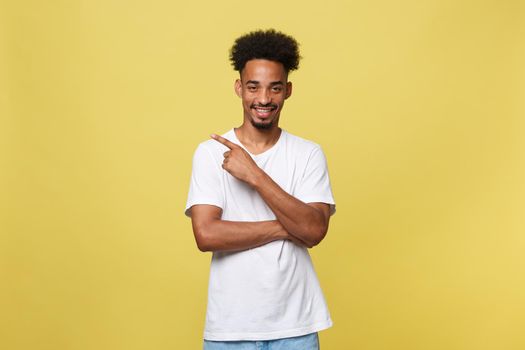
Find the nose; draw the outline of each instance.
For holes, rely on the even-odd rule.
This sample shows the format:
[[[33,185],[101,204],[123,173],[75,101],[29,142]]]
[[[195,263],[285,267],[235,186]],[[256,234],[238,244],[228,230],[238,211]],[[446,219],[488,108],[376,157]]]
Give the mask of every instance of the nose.
[[[269,90],[267,89],[260,89],[260,92],[258,98],[260,104],[265,105],[271,102],[271,95]]]

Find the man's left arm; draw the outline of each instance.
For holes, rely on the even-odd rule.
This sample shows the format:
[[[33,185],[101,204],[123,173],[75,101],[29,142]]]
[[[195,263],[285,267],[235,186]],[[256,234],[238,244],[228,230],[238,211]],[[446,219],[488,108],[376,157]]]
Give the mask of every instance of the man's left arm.
[[[263,171],[259,167],[260,171],[253,182],[250,184],[258,193],[275,214],[278,220],[289,233],[303,241],[310,248],[320,243],[324,238],[328,230],[330,215],[330,206],[325,203],[305,203],[289,194],[285,191],[276,183]]]
[[[310,248],[320,243],[327,233],[330,215],[330,205],[326,203],[306,203],[296,198],[285,191],[267,174],[260,168],[256,164],[248,153],[241,147],[218,135],[211,135],[215,140],[223,144],[231,150],[224,153],[225,158],[222,167],[233,176],[254,188],[274,213],[277,219],[288,232],[303,242]]]

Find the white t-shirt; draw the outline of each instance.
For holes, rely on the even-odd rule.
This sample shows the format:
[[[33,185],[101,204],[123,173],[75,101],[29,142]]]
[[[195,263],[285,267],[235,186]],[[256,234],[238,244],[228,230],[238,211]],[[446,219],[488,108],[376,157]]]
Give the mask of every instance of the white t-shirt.
[[[214,341],[255,340],[267,340],[299,336],[329,328],[333,324],[307,249],[299,246],[288,240],[277,240],[259,247],[237,252],[213,252],[210,271],[206,320],[204,339]],[[200,144],[194,154],[192,175],[185,214],[190,216],[192,205],[207,204],[222,208],[222,219],[230,221],[263,221],[276,219],[274,214],[255,190],[245,183],[235,178],[222,168],[223,154],[228,148],[216,141],[211,139]],[[323,202],[331,205],[331,214],[335,213],[335,204],[332,193],[324,154],[319,145],[283,131],[276,144],[261,154],[251,155],[257,164],[285,191],[303,202]],[[243,147],[232,129],[222,136]]]

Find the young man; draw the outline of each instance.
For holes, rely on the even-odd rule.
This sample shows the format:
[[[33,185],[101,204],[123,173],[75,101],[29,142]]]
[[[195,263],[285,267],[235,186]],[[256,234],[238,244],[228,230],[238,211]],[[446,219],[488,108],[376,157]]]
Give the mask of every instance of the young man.
[[[211,139],[200,144],[194,154],[192,175],[185,215],[191,216],[194,235],[200,251],[213,251],[210,274],[207,311],[204,335],[204,349],[294,349],[307,350],[319,348],[317,332],[330,327],[332,322],[307,249],[319,244],[327,233],[330,215],[336,212],[324,154],[317,144],[293,135],[279,128],[278,123],[285,100],[292,95],[292,83],[288,81],[288,73],[298,68],[299,58],[298,44],[292,37],[273,30],[251,32],[237,39],[229,54],[234,68],[241,74],[234,84],[235,92],[242,99],[243,113],[243,124],[230,130],[221,136],[213,134]]]

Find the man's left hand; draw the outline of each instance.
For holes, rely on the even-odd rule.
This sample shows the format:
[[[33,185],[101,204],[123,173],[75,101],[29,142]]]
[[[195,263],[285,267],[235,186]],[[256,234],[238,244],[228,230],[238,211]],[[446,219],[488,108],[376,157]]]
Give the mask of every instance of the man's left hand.
[[[238,145],[228,140],[221,136],[212,133],[211,137],[218,142],[230,149],[224,153],[224,160],[222,166],[226,171],[236,178],[252,186],[257,176],[261,171],[248,152]]]

